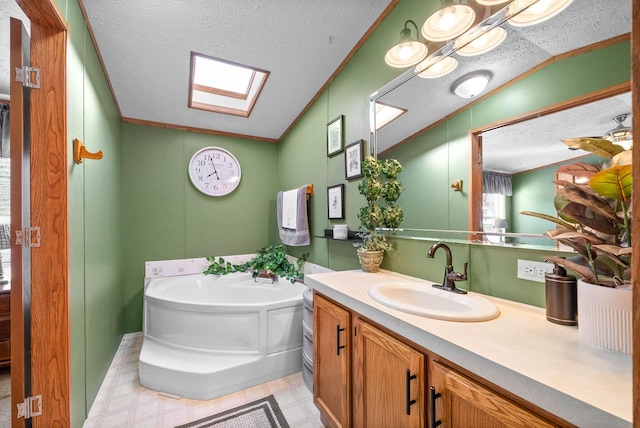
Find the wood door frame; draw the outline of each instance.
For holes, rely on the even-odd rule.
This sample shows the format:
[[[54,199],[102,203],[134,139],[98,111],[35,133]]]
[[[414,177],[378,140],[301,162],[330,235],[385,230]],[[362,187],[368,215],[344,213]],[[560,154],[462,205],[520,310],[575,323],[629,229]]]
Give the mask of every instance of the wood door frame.
[[[67,95],[66,79],[68,26],[54,0],[15,0],[30,20],[31,52],[31,65],[40,69],[40,89],[31,90],[31,226],[40,227],[41,245],[31,251],[31,360],[32,366],[31,385],[32,395],[42,395],[43,414],[32,419],[34,427],[71,426],[70,339],[70,312],[68,236],[68,214]],[[12,410],[12,426],[24,427],[24,419],[16,420]],[[12,397],[12,409],[22,398]]]

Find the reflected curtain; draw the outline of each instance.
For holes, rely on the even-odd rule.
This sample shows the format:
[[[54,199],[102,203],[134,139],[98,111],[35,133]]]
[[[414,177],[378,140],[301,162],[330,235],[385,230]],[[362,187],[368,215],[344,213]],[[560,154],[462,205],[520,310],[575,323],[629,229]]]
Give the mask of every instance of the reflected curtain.
[[[512,188],[511,175],[507,174],[490,171],[483,171],[483,193],[502,194],[506,196],[512,196]]]
[[[9,106],[5,104],[0,104],[0,157],[4,157],[6,158],[10,157],[10,129],[9,122],[10,124]]]

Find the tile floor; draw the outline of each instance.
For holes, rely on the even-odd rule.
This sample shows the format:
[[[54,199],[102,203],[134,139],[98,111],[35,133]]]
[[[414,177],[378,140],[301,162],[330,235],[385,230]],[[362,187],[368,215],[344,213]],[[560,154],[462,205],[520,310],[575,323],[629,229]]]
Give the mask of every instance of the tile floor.
[[[84,428],[112,428],[119,427],[154,428],[173,427],[205,417],[272,394],[274,395],[285,417],[292,428],[323,428],[318,411],[312,402],[312,395],[303,382],[302,374],[298,373],[215,399],[204,401],[181,398],[177,399],[161,396],[156,392],[141,386],[138,381],[138,357],[142,343],[142,333],[131,333],[124,337],[92,407]]]

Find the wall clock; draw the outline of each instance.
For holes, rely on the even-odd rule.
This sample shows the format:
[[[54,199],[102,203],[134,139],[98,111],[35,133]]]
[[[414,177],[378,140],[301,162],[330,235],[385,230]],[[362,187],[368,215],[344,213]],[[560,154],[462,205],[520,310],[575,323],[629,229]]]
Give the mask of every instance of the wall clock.
[[[189,177],[193,185],[201,192],[210,196],[223,196],[230,193],[236,189],[239,184],[241,176],[241,168],[237,159],[227,150],[217,147],[205,147],[196,152],[192,157],[188,165],[188,171]]]

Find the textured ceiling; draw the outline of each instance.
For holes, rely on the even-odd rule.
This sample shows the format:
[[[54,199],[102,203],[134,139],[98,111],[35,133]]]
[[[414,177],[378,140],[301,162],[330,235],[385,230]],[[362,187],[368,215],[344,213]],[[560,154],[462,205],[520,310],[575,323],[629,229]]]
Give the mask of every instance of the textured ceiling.
[[[483,133],[483,169],[487,170],[510,173],[516,173],[530,170],[541,166],[577,158],[590,153],[580,150],[569,150],[561,140],[569,138],[590,136],[599,137],[617,125],[613,120],[613,116],[632,112],[631,93],[620,95],[523,122]],[[622,123],[626,126],[631,126],[631,115]]]
[[[272,0],[232,0],[148,1],[119,2],[99,0],[81,0],[91,29],[94,35],[121,113],[124,118],[178,125],[275,140],[280,138],[330,78],[390,4],[392,0],[332,0],[310,1]],[[269,71],[270,76],[249,118],[245,118],[197,110],[188,108],[189,62],[192,51]]]
[[[408,110],[401,118],[382,128],[377,135],[378,152],[384,151],[467,104],[468,100],[457,97],[450,90],[452,83],[461,76],[475,70],[489,70],[494,74],[486,92],[496,88],[554,56],[563,53],[626,33],[631,32],[631,0],[574,0],[572,4],[559,15],[539,25],[515,28],[507,23],[502,26],[507,30],[507,38],[504,43],[492,51],[476,57],[465,57],[454,55],[459,61],[458,68],[450,74],[437,79],[426,79],[415,77],[380,98],[381,102],[403,107]],[[615,125],[611,120],[616,114],[631,111],[630,107],[620,107],[612,110],[601,110],[596,114],[579,115],[570,120],[555,120],[569,126],[566,135],[571,136],[600,135]],[[533,147],[538,141],[555,139],[532,134],[530,139],[526,132],[519,136],[523,145]],[[522,148],[514,146],[500,147],[500,151],[508,160],[522,155]],[[584,133],[575,125],[587,119],[596,127],[591,133]],[[405,73],[378,92],[383,93],[408,78]],[[539,166],[531,155],[524,160],[532,161],[526,165],[519,164],[519,170],[533,169]],[[511,171],[513,163],[507,161],[501,164],[493,163],[497,170]],[[562,144],[563,153],[557,156],[565,156],[566,150]],[[554,117],[548,117],[546,121],[553,121]],[[546,126],[552,129],[556,126]],[[506,129],[501,132],[511,132]]]

